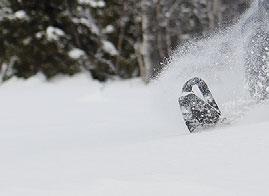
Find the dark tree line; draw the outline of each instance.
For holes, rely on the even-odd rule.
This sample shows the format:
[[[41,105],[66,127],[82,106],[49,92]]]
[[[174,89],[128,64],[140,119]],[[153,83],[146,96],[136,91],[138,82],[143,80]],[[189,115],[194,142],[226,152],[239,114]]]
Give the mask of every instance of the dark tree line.
[[[111,77],[118,76],[122,78],[129,78],[141,75],[146,82],[151,76],[160,69],[160,61],[170,53],[178,44],[195,36],[202,36],[221,25],[226,25],[236,21],[242,12],[249,7],[250,2],[246,0],[144,0],[37,0],[1,0],[0,5],[0,58],[1,74],[3,81],[13,76],[28,78],[41,71],[48,79],[58,74],[66,74],[71,75],[86,70],[96,79],[103,81]]]

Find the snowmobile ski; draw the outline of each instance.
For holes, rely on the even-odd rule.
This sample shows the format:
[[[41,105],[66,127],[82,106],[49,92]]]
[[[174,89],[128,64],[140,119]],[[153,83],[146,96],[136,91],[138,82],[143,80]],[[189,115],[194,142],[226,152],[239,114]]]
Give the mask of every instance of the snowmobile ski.
[[[179,99],[179,103],[182,113],[183,117],[188,128],[190,132],[194,132],[197,128],[208,127],[214,125],[220,121],[221,112],[220,112],[219,108],[208,87],[204,80],[201,79],[197,77],[191,79],[185,83],[182,90],[182,94]],[[196,85],[197,85],[200,91],[203,96],[203,99],[199,98],[194,92],[192,87]]]

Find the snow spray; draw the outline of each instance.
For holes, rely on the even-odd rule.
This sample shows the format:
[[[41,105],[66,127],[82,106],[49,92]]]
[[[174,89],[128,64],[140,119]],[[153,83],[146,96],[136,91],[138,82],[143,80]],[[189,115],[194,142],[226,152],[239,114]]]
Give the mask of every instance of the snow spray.
[[[180,95],[182,87],[187,80],[194,77],[199,77],[206,81],[213,95],[217,101],[224,116],[232,120],[234,120],[241,116],[244,111],[254,102],[249,95],[249,91],[246,85],[246,51],[249,49],[245,47],[249,41],[249,36],[252,32],[254,28],[246,28],[246,24],[254,22],[250,18],[255,17],[259,8],[258,2],[254,2],[248,10],[240,19],[237,23],[223,30],[213,33],[202,39],[198,40],[192,40],[178,47],[170,57],[163,71],[157,78],[153,80],[151,85],[154,99],[153,101],[155,108],[158,104],[159,113],[162,113],[163,121],[167,121],[168,124],[183,124],[177,100]]]

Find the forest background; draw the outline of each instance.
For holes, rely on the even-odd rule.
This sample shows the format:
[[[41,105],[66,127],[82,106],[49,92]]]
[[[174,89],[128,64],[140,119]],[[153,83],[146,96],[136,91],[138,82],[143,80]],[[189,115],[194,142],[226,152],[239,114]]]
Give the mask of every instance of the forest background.
[[[225,28],[236,22],[241,14],[249,7],[251,2],[246,0],[126,0],[8,0],[0,0],[0,62],[1,80],[5,81],[14,76],[28,78],[38,73],[42,73],[49,79],[60,74],[71,75],[87,70],[95,80],[104,81],[117,77],[126,79],[140,76],[146,83],[163,68],[163,63],[177,46],[193,38],[201,38],[221,28]]]

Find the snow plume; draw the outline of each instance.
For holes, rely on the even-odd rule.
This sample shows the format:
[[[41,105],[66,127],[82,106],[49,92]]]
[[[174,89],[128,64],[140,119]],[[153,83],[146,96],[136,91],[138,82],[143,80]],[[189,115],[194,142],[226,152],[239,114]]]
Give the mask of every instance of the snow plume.
[[[154,101],[161,105],[160,110],[162,113],[166,113],[167,121],[174,124],[178,122],[181,117],[177,100],[181,93],[181,89],[186,81],[194,77],[200,77],[206,81],[211,91],[224,115],[232,119],[241,114],[243,107],[248,107],[252,102],[245,84],[245,57],[246,49],[245,45],[249,38],[242,32],[242,28],[245,24],[247,19],[255,13],[258,5],[254,3],[247,13],[242,17],[238,23],[224,30],[212,33],[203,39],[190,41],[178,47],[178,49],[173,53],[169,59],[165,69],[153,83],[154,88],[157,88],[156,93],[154,96]]]

